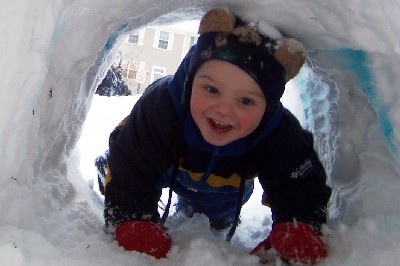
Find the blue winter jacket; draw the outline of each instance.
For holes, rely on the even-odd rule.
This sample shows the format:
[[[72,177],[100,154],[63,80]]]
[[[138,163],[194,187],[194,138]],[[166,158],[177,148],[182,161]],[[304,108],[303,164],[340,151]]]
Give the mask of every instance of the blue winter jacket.
[[[221,147],[216,147],[206,142],[201,135],[189,112],[182,110],[181,102],[184,93],[183,84],[188,71],[188,57],[184,60],[174,76],[170,76],[160,79],[149,86],[143,95],[134,106],[124,124],[118,126],[110,135],[110,156],[108,160],[111,178],[105,188],[105,208],[104,215],[107,226],[115,226],[126,220],[146,220],[159,221],[158,204],[162,188],[170,185],[172,170],[178,156],[179,168],[173,187],[174,191],[201,212],[206,214],[213,221],[230,220],[233,216],[234,207],[238,200],[238,193],[241,180],[245,182],[244,203],[252,192],[254,178],[258,178],[264,190],[262,203],[271,207],[274,223],[293,221],[295,219],[309,224],[318,230],[321,224],[326,222],[326,207],[332,191],[326,184],[326,173],[313,147],[313,138],[311,133],[303,129],[296,118],[279,103],[268,115],[268,119],[254,134]]]

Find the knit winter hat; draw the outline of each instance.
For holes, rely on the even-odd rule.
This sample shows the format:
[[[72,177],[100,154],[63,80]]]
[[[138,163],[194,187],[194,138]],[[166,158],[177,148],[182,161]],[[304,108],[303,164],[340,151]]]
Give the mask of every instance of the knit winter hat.
[[[286,82],[297,75],[305,60],[305,49],[299,42],[293,39],[287,39],[275,40],[263,33],[257,28],[257,24],[248,23],[236,16],[228,10],[224,8],[216,8],[210,10],[202,17],[199,28],[199,37],[190,62],[189,71],[185,86],[185,101],[190,100],[191,88],[194,76],[200,65],[209,60],[214,59],[223,60],[239,67],[251,76],[258,84],[261,88],[271,109],[279,102],[284,91]]]

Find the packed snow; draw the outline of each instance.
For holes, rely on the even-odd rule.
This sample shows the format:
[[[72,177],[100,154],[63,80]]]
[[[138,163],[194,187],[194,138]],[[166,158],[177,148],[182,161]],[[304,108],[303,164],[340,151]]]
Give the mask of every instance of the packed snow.
[[[95,87],[100,83],[117,51],[123,33],[150,24],[173,23],[185,20],[199,19],[205,10],[216,4],[226,6],[246,18],[264,22],[269,31],[272,27],[302,43],[308,51],[307,65],[287,90],[286,101],[302,122],[315,136],[315,144],[329,176],[329,183],[334,190],[330,206],[330,216],[323,238],[330,250],[329,255],[320,265],[400,265],[400,176],[399,172],[400,114],[400,96],[398,92],[400,62],[400,1],[352,0],[279,0],[215,1],[167,0],[65,1],[27,0],[13,1],[3,0],[0,12],[2,41],[0,45],[1,96],[0,131],[0,172],[0,265],[232,265],[258,265],[258,258],[247,253],[268,235],[272,221],[269,210],[260,204],[261,190],[259,186],[242,211],[242,220],[230,244],[224,240],[224,234],[210,231],[206,217],[197,215],[191,219],[171,217],[166,221],[174,244],[166,259],[158,260],[142,254],[124,251],[103,229],[102,199],[96,191],[94,159],[107,148],[108,135],[116,124],[128,113],[139,96],[105,97],[94,95]],[[283,265],[278,259],[270,265]]]

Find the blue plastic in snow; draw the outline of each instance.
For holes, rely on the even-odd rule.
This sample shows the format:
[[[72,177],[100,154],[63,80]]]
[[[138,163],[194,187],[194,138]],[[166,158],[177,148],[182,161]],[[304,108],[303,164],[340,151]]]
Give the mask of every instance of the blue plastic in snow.
[[[103,47],[103,58],[109,53],[116,41],[120,35],[125,29],[128,25],[127,23],[126,23],[122,25],[109,35],[109,36]]]
[[[381,130],[382,130],[392,152],[397,152],[396,144],[395,146],[394,141],[394,135],[393,126],[388,115],[388,108],[385,104],[380,101],[378,94],[374,86],[373,76],[369,67],[368,66],[369,61],[368,54],[364,51],[360,50],[356,50],[345,48],[332,51],[332,54],[342,63],[344,68],[356,74],[361,89],[376,112]]]

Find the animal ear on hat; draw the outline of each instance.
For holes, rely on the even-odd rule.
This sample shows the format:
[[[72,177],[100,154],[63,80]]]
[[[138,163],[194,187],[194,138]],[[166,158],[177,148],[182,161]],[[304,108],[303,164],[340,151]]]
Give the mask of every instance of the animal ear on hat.
[[[202,18],[200,22],[198,34],[202,34],[208,32],[225,32],[229,33],[233,31],[235,23],[235,17],[232,12],[225,8],[215,8],[208,11]]]
[[[286,72],[285,81],[288,81],[297,75],[304,63],[306,58],[306,53],[305,49],[301,43],[296,40],[289,38],[291,39],[287,39],[278,41],[277,47],[275,52],[273,55],[278,62],[282,65]]]

